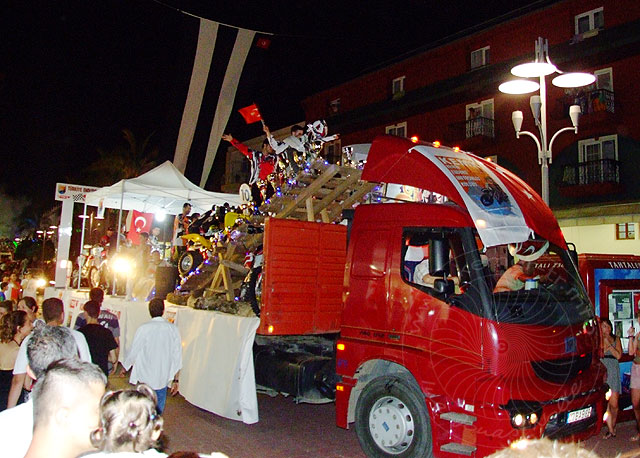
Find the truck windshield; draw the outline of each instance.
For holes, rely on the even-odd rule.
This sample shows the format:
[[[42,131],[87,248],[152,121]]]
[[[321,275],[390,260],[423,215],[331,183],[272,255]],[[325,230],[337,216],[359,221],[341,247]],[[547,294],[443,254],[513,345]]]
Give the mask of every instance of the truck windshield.
[[[487,285],[492,293],[495,321],[507,323],[552,326],[563,326],[581,323],[592,318],[593,314],[588,298],[574,264],[568,252],[540,239],[536,239],[520,244],[502,245],[488,248],[484,254],[489,273],[484,275]]]

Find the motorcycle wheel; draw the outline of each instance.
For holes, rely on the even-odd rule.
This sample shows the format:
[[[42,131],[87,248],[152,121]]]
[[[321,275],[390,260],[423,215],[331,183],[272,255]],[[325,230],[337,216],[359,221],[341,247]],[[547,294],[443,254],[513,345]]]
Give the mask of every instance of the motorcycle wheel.
[[[186,276],[198,267],[203,261],[203,255],[198,251],[185,251],[180,257],[178,261],[178,269],[181,276]]]
[[[97,288],[100,287],[101,280],[101,276],[100,272],[97,267],[93,266],[92,266],[89,271],[88,277],[90,286],[93,288]]]

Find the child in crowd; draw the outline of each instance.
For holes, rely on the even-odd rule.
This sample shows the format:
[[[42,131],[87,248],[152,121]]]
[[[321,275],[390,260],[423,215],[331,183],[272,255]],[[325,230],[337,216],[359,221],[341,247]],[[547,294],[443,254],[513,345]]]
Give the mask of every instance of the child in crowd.
[[[157,399],[154,390],[143,383],[134,388],[108,392],[103,395],[100,405],[100,427],[91,434],[91,443],[101,451],[96,453],[84,456],[93,458],[102,457],[112,458],[119,457],[127,457],[136,458],[141,456],[150,457],[166,457],[167,455],[156,450],[160,436],[163,430],[163,418],[156,412]],[[185,457],[220,458],[228,458],[226,454],[216,453],[205,455],[190,452],[176,452],[173,456]]]
[[[94,457],[111,455],[118,456],[137,456],[141,455],[153,457],[166,455],[156,451],[155,447],[163,429],[163,419],[157,414],[156,407],[157,400],[155,392],[148,385],[142,384],[135,388],[108,392],[103,396],[100,405],[100,427],[92,433],[91,438],[93,445],[102,451],[88,456]]]

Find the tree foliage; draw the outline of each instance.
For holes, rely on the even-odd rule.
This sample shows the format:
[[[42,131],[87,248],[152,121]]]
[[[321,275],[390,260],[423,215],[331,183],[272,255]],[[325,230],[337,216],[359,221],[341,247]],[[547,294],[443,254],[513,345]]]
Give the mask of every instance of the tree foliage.
[[[99,159],[90,165],[86,171],[85,175],[88,182],[96,186],[109,186],[122,179],[136,177],[152,169],[156,164],[156,159],[158,155],[157,147],[150,147],[150,141],[153,133],[149,135],[139,144],[132,131],[128,129],[122,129],[124,142],[108,150],[98,149],[99,155]]]
[[[9,238],[13,239],[18,231],[23,218],[23,213],[30,201],[25,197],[13,197],[8,195],[2,191],[0,191],[0,238]]]

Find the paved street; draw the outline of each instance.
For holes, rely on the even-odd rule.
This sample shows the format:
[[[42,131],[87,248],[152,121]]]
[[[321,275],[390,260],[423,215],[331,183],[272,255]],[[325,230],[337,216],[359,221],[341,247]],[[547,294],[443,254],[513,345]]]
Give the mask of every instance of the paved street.
[[[258,395],[260,420],[257,424],[249,425],[223,418],[192,406],[180,396],[168,399],[164,418],[168,452],[190,450],[206,453],[214,451],[222,452],[233,458],[268,457],[364,457],[353,429],[346,431],[335,426],[333,404],[323,405],[296,404],[289,398]],[[623,458],[640,456],[640,444],[629,440],[635,433],[634,422],[626,422],[618,426],[616,439],[603,440],[601,435],[592,438],[583,445],[588,448],[594,450],[602,457],[615,457],[622,453]],[[109,380],[114,387],[124,387],[126,379],[113,377]]]

